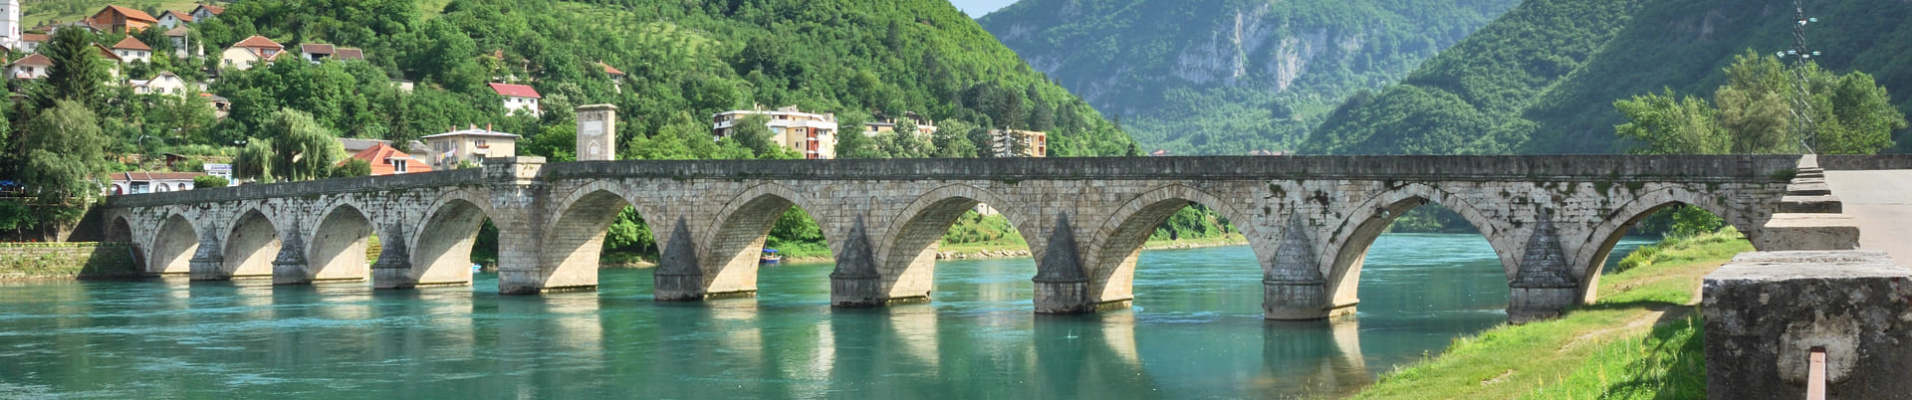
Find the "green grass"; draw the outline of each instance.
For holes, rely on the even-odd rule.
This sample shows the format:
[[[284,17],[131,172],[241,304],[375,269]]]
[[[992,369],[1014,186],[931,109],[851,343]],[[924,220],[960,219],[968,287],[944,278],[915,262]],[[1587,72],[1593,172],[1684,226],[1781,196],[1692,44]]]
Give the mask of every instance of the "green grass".
[[[1596,304],[1577,307],[1559,319],[1516,326],[1506,325],[1457,340],[1439,356],[1404,366],[1383,375],[1378,383],[1353,397],[1359,399],[1432,399],[1465,398],[1499,399],[1682,398],[1703,397],[1704,381],[1697,319],[1688,318],[1699,280],[1740,252],[1752,251],[1751,245],[1731,231],[1661,245],[1649,262],[1634,269],[1603,276]]]

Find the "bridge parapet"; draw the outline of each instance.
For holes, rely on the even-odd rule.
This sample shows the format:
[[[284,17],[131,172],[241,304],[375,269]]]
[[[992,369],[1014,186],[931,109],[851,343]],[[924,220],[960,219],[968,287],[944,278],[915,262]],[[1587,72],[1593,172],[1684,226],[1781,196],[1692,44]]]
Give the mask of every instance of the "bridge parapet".
[[[1828,398],[1871,399],[1905,398],[1912,390],[1912,345],[1912,322],[1907,305],[1912,298],[1912,273],[1881,252],[1829,251],[1746,253],[1704,278],[1703,291],[1704,334],[1708,397],[1714,399],[1796,399],[1804,397],[1808,381],[1808,354],[1813,347],[1825,349]]]
[[[1001,211],[1025,239],[1038,263],[1039,311],[1078,312],[1127,304],[1141,246],[1158,225],[1186,205],[1203,204],[1232,221],[1247,238],[1261,266],[1268,319],[1315,319],[1354,312],[1358,278],[1366,251],[1396,218],[1423,204],[1438,203],[1462,214],[1481,231],[1500,256],[1518,318],[1550,316],[1566,305],[1591,298],[1598,266],[1632,223],[1661,208],[1682,203],[1706,208],[1755,238],[1779,206],[1798,159],[1788,156],[1333,156],[1002,159],[716,161],[604,161],[546,164],[536,157],[498,160],[485,168],[113,197],[107,201],[107,223],[122,224],[156,273],[183,273],[188,264],[196,277],[225,280],[248,264],[267,263],[276,282],[291,284],[369,276],[378,289],[469,283],[469,255],[483,220],[500,229],[501,292],[518,294],[593,288],[605,232],[627,206],[646,220],[662,256],[655,295],[660,299],[689,300],[756,292],[756,256],[779,215],[799,206],[819,224],[840,267],[833,304],[862,307],[931,296],[936,245],[954,221],[981,202]],[[341,257],[373,237],[384,244],[375,264]],[[277,232],[276,242],[263,241],[264,232]],[[230,240],[246,224],[244,241]]]

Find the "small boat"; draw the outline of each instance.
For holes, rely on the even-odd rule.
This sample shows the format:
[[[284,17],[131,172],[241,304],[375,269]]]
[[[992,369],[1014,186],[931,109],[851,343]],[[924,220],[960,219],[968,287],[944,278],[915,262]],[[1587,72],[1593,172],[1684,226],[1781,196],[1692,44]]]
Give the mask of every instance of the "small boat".
[[[776,265],[780,263],[782,257],[776,249],[764,248],[760,257],[760,265]]]
[[[477,274],[482,272],[482,265],[475,263],[473,263],[471,267],[472,268],[472,272],[473,274]]]

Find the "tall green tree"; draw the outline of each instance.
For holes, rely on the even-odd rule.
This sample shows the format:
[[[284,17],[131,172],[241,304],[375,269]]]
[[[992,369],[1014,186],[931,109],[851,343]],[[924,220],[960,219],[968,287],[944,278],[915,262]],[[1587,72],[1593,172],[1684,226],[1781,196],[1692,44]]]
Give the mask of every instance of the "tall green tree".
[[[333,133],[318,124],[311,115],[297,110],[285,109],[275,113],[269,124],[261,129],[271,140],[274,155],[271,172],[278,178],[287,181],[296,181],[326,178],[343,153],[342,146]]]
[[[1891,105],[1890,95],[1863,71],[1838,76],[1809,62],[1796,72],[1785,67],[1776,58],[1748,52],[1737,57],[1726,71],[1728,81],[1715,91],[1712,104],[1694,97],[1680,97],[1668,89],[1663,95],[1651,94],[1614,102],[1615,107],[1629,119],[1627,123],[1616,126],[1616,135],[1642,144],[1634,153],[1657,154],[1760,154],[1805,152],[1809,143],[1818,154],[1871,154],[1892,146],[1891,133],[1907,127],[1906,117]],[[1811,138],[1793,128],[1799,115],[1811,116],[1814,134]],[[1797,76],[1804,76],[1809,96],[1801,100]]]
[[[89,32],[79,29],[63,29],[55,32],[47,43],[37,51],[53,63],[46,78],[46,84],[34,94],[35,102],[41,108],[51,108],[58,99],[70,99],[96,109],[102,104],[106,90],[102,86],[111,79],[109,61],[100,56],[98,48],[93,47],[93,37]]]
[[[27,156],[20,174],[21,184],[38,194],[43,203],[55,205],[72,205],[75,198],[90,197],[99,193],[101,174],[109,170],[110,164],[104,152],[109,140],[102,132],[96,114],[84,105],[72,100],[57,100],[53,106],[42,111],[27,124],[22,148]]]

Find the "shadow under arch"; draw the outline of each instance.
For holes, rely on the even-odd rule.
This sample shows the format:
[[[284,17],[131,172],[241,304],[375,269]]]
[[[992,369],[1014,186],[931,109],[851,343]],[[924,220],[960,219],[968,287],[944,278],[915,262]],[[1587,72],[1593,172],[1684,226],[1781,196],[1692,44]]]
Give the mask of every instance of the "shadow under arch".
[[[145,273],[156,275],[190,275],[190,260],[198,251],[201,239],[197,229],[189,219],[179,214],[172,214],[162,222],[158,231],[154,234],[151,247],[148,251],[146,262],[142,267]]]
[[[130,222],[125,215],[117,215],[112,217],[101,240],[108,243],[124,243],[132,248],[131,254],[135,268],[139,268],[139,273],[146,273],[144,260],[146,256],[144,252],[147,246],[141,246],[134,240]]]
[[[1682,206],[1691,206],[1705,211],[1723,219],[1725,223],[1746,234],[1748,239],[1758,232],[1759,226],[1749,226],[1729,208],[1721,206],[1718,201],[1694,192],[1675,187],[1668,187],[1648,192],[1622,205],[1592,229],[1573,258],[1575,270],[1571,272],[1579,283],[1577,299],[1584,304],[1592,304],[1598,296],[1599,277],[1613,250],[1617,245],[1635,225],[1659,212]]]
[[[611,228],[626,208],[634,209],[641,221],[649,221],[646,216],[654,215],[641,205],[631,201],[609,187],[594,185],[577,190],[559,206],[559,210],[545,232],[540,263],[541,280],[547,288],[596,286],[605,241]],[[657,232],[653,230],[651,239],[656,240]]]
[[[1137,261],[1144,245],[1155,231],[1179,211],[1194,204],[1199,204],[1240,225],[1249,221],[1246,215],[1231,207],[1229,203],[1201,189],[1178,184],[1159,187],[1135,197],[1121,207],[1102,224],[1090,241],[1088,271],[1083,271],[1089,278],[1089,294],[1100,305],[1133,300],[1133,278]],[[1256,250],[1257,259],[1263,259],[1265,255]]]
[[[318,281],[358,281],[366,279],[370,273],[370,266],[365,257],[374,230],[372,222],[357,206],[349,204],[339,204],[326,211],[307,243],[307,268],[295,283],[308,283]]]
[[[717,216],[712,227],[703,234],[706,238],[698,260],[702,281],[703,297],[747,296],[755,293],[761,254],[768,237],[780,218],[792,207],[797,207],[807,214],[818,209],[801,193],[780,184],[766,183],[755,186],[732,198]],[[826,228],[822,233],[827,243],[829,233]]]
[[[1465,199],[1434,187],[1416,182],[1387,190],[1360,204],[1335,230],[1339,237],[1331,237],[1328,243],[1329,257],[1322,257],[1324,276],[1327,280],[1327,298],[1331,301],[1329,317],[1352,314],[1358,301],[1359,275],[1370,247],[1399,217],[1416,208],[1428,203],[1437,203],[1459,214],[1479,231],[1496,253],[1508,282],[1512,283],[1519,271],[1513,250],[1500,247],[1493,239],[1505,228],[1495,224]]]
[[[881,281],[880,291],[885,297],[875,299],[880,302],[915,299],[927,299],[933,290],[934,272],[937,251],[943,239],[955,222],[979,204],[1006,204],[995,194],[973,186],[956,184],[940,187],[919,196],[899,214],[902,218],[894,220],[877,243],[888,245],[875,250],[879,264],[878,271]],[[1022,217],[1003,210],[1002,214],[1018,231],[1027,231]]]
[[[478,204],[460,195],[442,200],[436,204],[420,229],[412,234],[410,269],[402,281],[375,285],[386,288],[409,288],[427,286],[446,286],[469,285],[471,281],[471,252],[483,223],[489,219],[488,211]]]
[[[257,209],[249,209],[235,220],[225,242],[223,262],[219,276],[230,278],[270,278],[274,271],[273,262],[277,257],[283,245],[279,232],[270,219]]]

